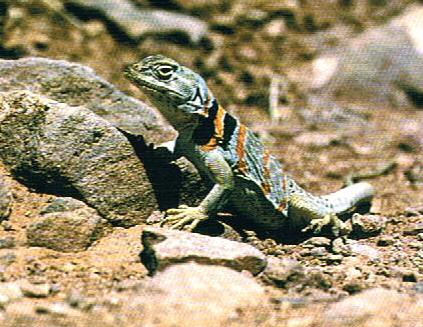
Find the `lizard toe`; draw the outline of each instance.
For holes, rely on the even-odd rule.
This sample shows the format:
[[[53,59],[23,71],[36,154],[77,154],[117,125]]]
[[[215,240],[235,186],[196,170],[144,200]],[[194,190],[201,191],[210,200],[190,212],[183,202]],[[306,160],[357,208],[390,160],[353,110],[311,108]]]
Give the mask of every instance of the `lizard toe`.
[[[320,234],[322,229],[326,226],[331,224],[332,220],[332,216],[330,213],[322,218],[316,218],[310,221],[309,225],[302,230],[303,232],[312,231],[314,235],[315,234]]]
[[[179,221],[172,225],[171,226],[172,229],[181,230],[186,229],[183,227],[188,226],[188,229],[186,230],[190,231],[189,228],[189,227],[193,221],[193,218],[188,216],[181,219]]]
[[[160,226],[168,225],[172,229],[177,229],[181,230],[183,229],[191,231],[202,221],[208,219],[208,216],[204,213],[202,209],[198,207],[191,207],[185,206],[181,207],[167,210],[166,213],[168,216],[161,222]]]

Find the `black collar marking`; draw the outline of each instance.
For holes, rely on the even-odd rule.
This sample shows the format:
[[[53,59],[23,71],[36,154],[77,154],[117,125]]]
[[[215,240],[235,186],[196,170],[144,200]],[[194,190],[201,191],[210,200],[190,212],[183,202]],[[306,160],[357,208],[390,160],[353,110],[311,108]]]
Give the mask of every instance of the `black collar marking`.
[[[222,145],[223,148],[226,149],[233,135],[238,124],[238,123],[237,119],[232,116],[228,113],[226,113],[224,120],[224,131]]]
[[[207,144],[210,139],[214,136],[215,130],[214,120],[216,116],[219,106],[215,98],[211,106],[208,111],[209,115],[206,117],[200,116],[200,120],[199,124],[195,129],[193,135],[193,140],[196,144],[201,145]]]

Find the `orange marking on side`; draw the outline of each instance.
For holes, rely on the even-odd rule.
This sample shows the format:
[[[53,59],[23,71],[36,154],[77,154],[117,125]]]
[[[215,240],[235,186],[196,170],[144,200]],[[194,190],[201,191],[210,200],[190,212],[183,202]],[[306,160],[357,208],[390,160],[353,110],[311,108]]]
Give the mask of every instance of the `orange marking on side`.
[[[223,139],[224,127],[224,117],[226,113],[226,112],[219,104],[215,119],[214,120],[215,132],[214,136],[219,140]]]
[[[284,210],[286,206],[286,202],[284,198],[280,203],[277,209],[278,211],[282,211]]]
[[[224,117],[226,113],[226,111],[222,108],[224,107],[219,106],[215,117],[213,122],[214,128],[214,133],[213,135],[208,142],[200,147],[201,150],[206,151],[210,151],[216,148],[218,144],[222,141],[224,132]]]
[[[263,168],[263,177],[264,181],[263,181],[261,186],[263,191],[265,195],[268,195],[270,192],[271,191],[270,186],[270,171],[268,166],[270,157],[270,154],[268,150],[265,150],[263,156],[262,160]]]
[[[240,125],[238,131],[238,135],[236,147],[236,151],[238,158],[238,169],[245,174],[247,166],[244,158],[245,154],[245,146],[247,129],[246,129],[245,125],[241,124]]]
[[[270,189],[270,185],[268,183],[264,182],[261,184],[261,188],[265,196],[266,194],[266,196],[269,195],[271,190]]]
[[[207,152],[215,149],[216,148],[218,143],[215,137],[216,136],[212,136],[209,141],[205,144],[200,146],[200,149]]]

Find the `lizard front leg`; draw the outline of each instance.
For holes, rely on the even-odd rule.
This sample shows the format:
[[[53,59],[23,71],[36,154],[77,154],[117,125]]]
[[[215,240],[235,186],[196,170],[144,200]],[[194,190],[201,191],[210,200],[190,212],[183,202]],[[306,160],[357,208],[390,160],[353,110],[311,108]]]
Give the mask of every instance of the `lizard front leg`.
[[[227,201],[231,192],[234,187],[234,179],[232,170],[228,163],[227,163],[222,155],[217,148],[216,150],[201,153],[203,167],[215,184],[209,193],[197,207],[189,207],[185,205],[182,205],[177,208],[168,209],[166,212],[166,218],[162,221],[161,226],[168,225],[173,229],[182,229],[192,231],[201,222],[208,219],[222,208]]]

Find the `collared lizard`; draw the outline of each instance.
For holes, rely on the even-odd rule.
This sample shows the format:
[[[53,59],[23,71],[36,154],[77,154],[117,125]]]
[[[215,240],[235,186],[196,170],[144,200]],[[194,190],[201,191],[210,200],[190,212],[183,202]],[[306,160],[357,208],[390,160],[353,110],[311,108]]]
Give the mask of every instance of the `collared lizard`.
[[[302,189],[295,181],[285,174],[279,161],[269,153],[254,133],[220,106],[202,77],[188,68],[169,58],[155,54],[125,68],[125,76],[140,89],[159,110],[165,118],[178,132],[178,138],[172,143],[167,143],[167,148],[171,150],[175,158],[183,156],[193,163],[199,171],[203,173],[213,181],[214,186],[198,206],[192,207],[182,205],[177,208],[168,209],[163,222],[176,229],[193,230],[198,224],[214,215],[229,203],[241,216],[249,218],[269,231],[288,226],[300,230],[312,230],[317,235],[325,225],[330,226],[334,235],[347,234],[350,228],[338,216],[353,209],[361,203],[370,203],[374,192],[372,185],[363,182],[355,184],[325,196],[314,196]]]

